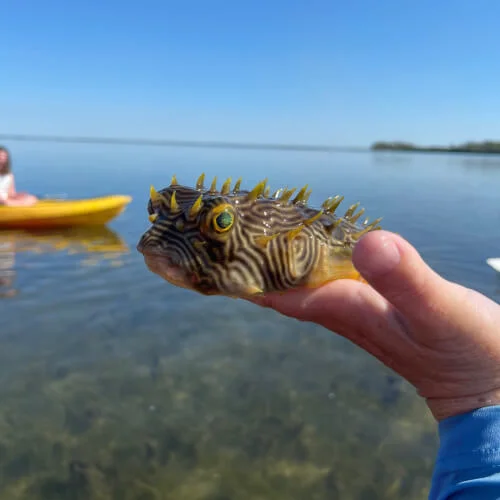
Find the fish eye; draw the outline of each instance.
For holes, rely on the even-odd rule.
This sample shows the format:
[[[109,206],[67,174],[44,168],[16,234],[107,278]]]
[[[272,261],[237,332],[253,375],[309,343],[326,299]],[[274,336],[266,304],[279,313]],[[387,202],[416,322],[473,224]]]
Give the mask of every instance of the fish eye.
[[[234,223],[235,215],[231,205],[225,204],[217,207],[213,210],[212,221],[212,225],[214,230],[218,233],[223,233],[231,229]]]

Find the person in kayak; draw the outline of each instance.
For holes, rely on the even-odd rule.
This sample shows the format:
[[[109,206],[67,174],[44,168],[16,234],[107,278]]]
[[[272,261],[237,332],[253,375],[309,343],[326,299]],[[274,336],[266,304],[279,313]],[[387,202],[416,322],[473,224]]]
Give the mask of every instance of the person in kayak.
[[[16,192],[14,174],[12,173],[10,155],[6,147],[0,146],[0,205],[13,206],[31,206],[37,202],[37,197],[28,193],[20,192]]]

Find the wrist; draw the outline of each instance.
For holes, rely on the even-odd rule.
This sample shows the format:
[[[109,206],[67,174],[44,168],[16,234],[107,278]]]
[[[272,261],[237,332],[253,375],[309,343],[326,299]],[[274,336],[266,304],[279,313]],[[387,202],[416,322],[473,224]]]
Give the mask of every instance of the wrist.
[[[455,398],[426,398],[426,402],[428,407],[436,420],[440,421],[450,417],[456,416],[465,413],[482,408],[490,406],[500,405],[500,388],[498,388],[493,390],[469,396],[463,396]]]

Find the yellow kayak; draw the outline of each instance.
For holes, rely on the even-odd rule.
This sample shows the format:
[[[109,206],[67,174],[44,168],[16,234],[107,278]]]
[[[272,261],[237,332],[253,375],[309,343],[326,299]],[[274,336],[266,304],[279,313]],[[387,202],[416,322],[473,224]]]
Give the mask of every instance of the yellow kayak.
[[[80,226],[104,225],[119,215],[132,200],[131,196],[121,195],[112,195],[95,198],[72,200],[46,199],[39,200],[35,205],[28,207],[9,207],[0,205],[0,228],[48,228]]]

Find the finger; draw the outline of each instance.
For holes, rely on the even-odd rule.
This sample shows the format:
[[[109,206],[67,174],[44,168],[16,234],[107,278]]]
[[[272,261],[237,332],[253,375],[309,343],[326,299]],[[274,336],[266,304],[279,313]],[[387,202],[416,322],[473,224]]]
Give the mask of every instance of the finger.
[[[449,312],[450,304],[448,294],[451,284],[434,272],[423,260],[415,248],[402,238],[392,233],[385,231],[376,231],[368,234],[361,239],[354,249],[353,257],[354,265],[371,286],[375,289],[411,321],[417,321],[421,318],[432,319],[441,318]]]

